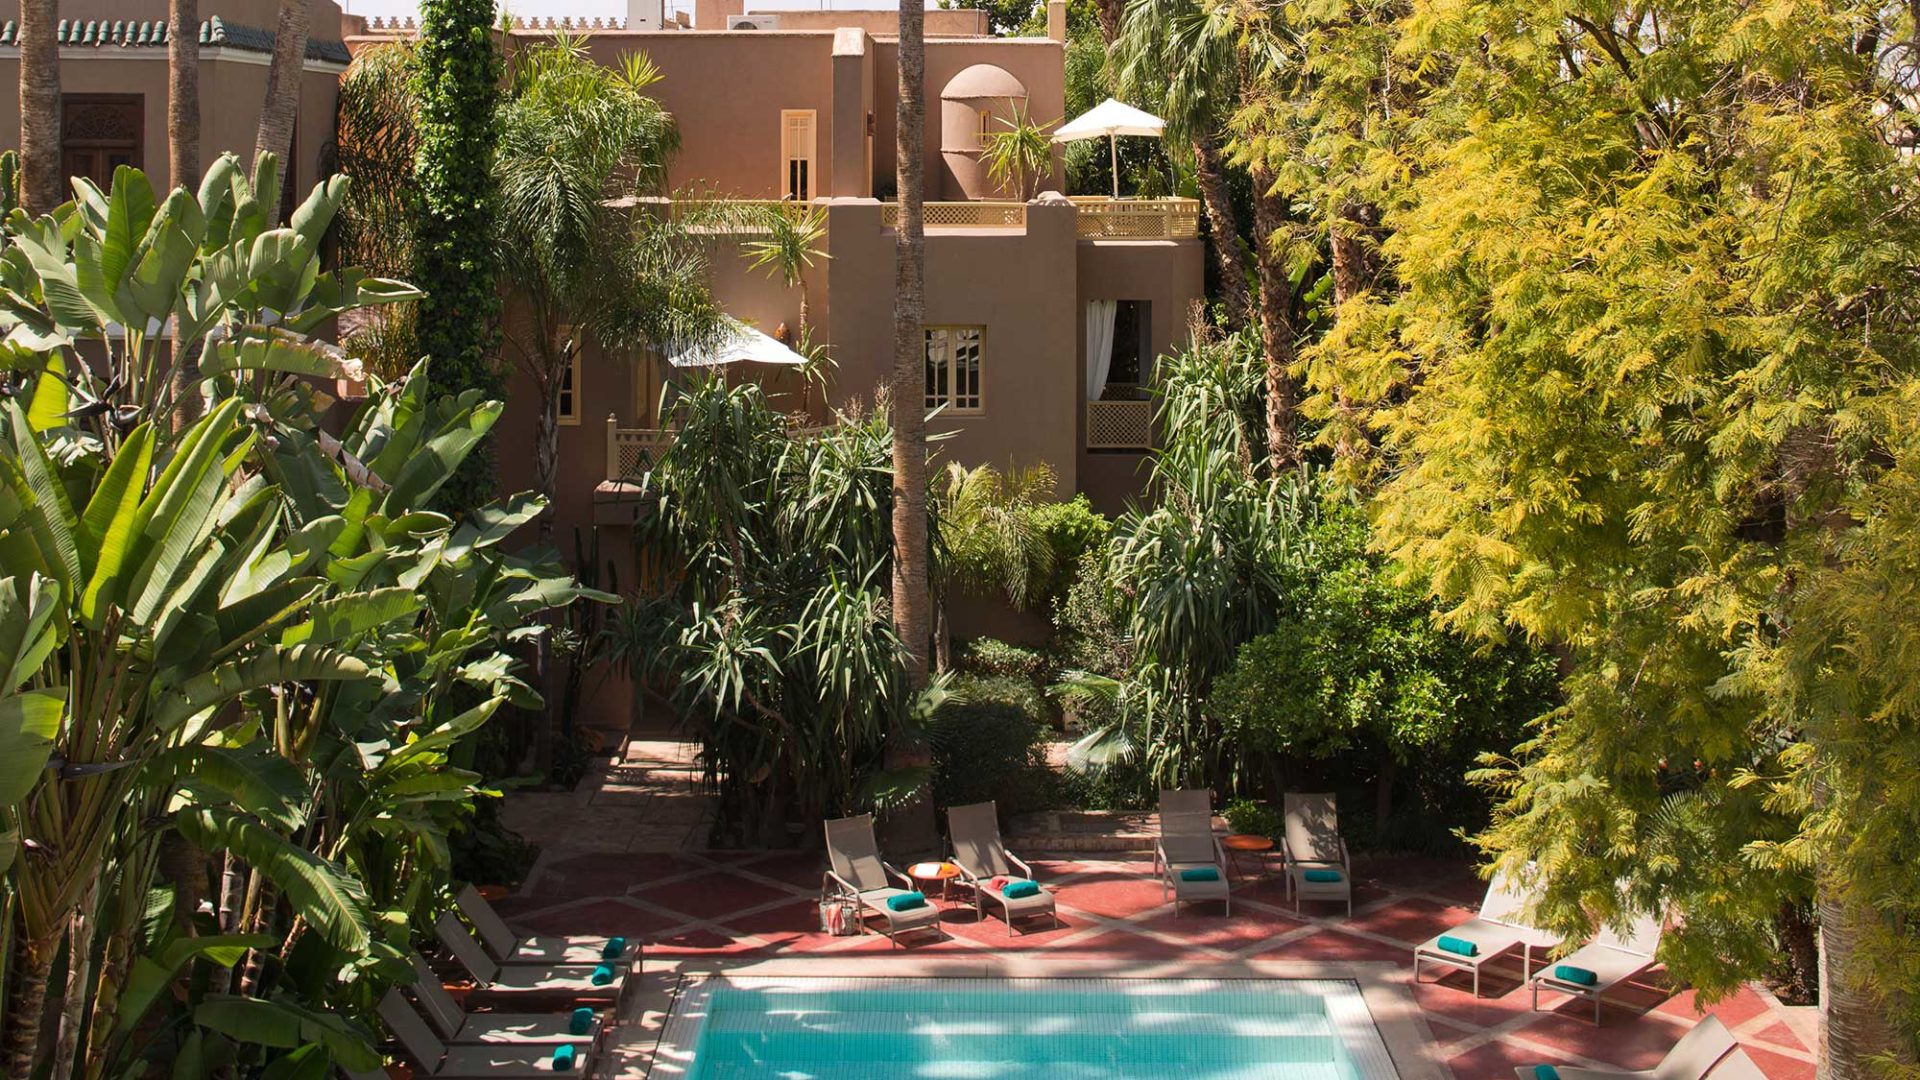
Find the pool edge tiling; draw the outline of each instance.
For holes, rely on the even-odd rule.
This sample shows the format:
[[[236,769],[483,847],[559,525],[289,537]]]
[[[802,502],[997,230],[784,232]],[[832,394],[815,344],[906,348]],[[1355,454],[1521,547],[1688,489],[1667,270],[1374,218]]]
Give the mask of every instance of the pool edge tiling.
[[[652,1057],[648,1080],[696,1080],[699,1076],[697,1051],[713,994],[720,989],[747,990],[790,988],[805,992],[840,993],[900,990],[974,992],[996,990],[1030,992],[1039,988],[1064,994],[1114,994],[1147,987],[1158,993],[1223,991],[1305,994],[1318,998],[1349,1065],[1360,1080],[1397,1080],[1400,1074],[1357,981],[1351,979],[1160,977],[1045,978],[1039,977],[739,975],[712,973],[681,976]]]

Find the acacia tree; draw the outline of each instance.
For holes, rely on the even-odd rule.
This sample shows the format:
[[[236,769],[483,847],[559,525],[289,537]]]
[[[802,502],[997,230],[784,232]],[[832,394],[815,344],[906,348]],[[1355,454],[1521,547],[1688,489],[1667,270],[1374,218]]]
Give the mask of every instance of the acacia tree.
[[[1421,168],[1385,220],[1393,294],[1350,306],[1310,372],[1317,388],[1378,409],[1390,468],[1377,504],[1383,543],[1444,599],[1447,624],[1496,638],[1516,630],[1565,650],[1564,703],[1511,758],[1492,761],[1486,776],[1505,800],[1482,844],[1509,870],[1538,865],[1542,918],[1571,934],[1637,910],[1679,915],[1661,958],[1706,995],[1725,992],[1773,959],[1772,921],[1783,900],[1816,896],[1822,949],[1822,1077],[1874,1076],[1876,1056],[1913,1063],[1920,851],[1920,724],[1905,619],[1892,614],[1912,587],[1910,542],[1896,539],[1920,504],[1911,481],[1920,362],[1913,284],[1920,279],[1920,219],[1914,214],[1913,19],[1871,4],[1799,5],[1777,20],[1710,3],[1549,7],[1498,0],[1406,20],[1396,47],[1447,72],[1411,151]]]

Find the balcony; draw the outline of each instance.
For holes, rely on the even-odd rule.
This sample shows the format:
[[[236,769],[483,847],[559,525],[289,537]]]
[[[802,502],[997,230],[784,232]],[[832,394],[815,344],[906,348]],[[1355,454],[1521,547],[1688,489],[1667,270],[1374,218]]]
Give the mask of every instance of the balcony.
[[[1141,240],[1188,239],[1198,237],[1199,204],[1196,200],[1176,198],[1115,200],[1102,196],[1084,196],[1070,198],[1076,210],[1077,234],[1082,239]],[[985,200],[961,202],[924,202],[923,219],[928,230],[1025,229],[1027,203]],[[890,228],[898,226],[899,204],[882,203],[881,224]]]
[[[1152,447],[1152,419],[1154,403],[1150,400],[1096,400],[1087,402],[1085,408],[1085,446],[1086,450],[1143,451]]]

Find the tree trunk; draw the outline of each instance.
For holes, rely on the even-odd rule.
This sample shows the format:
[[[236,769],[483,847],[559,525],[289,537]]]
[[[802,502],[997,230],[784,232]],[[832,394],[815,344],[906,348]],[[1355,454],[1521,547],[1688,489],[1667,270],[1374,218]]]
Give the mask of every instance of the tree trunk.
[[[809,314],[809,301],[807,285],[803,276],[798,281],[800,294],[796,335],[796,340],[804,346],[808,344]]]
[[[30,214],[47,214],[63,201],[66,182],[63,176],[61,141],[62,101],[57,39],[58,0],[21,0],[17,41],[19,46],[21,195],[22,204]]]
[[[1276,475],[1292,468],[1298,461],[1296,430],[1298,387],[1289,369],[1294,360],[1291,282],[1273,242],[1285,224],[1284,209],[1278,196],[1270,193],[1275,179],[1265,167],[1256,165],[1253,170],[1255,235],[1254,244],[1260,308],[1260,327],[1267,399],[1267,442],[1270,471]]]
[[[1816,888],[1820,947],[1819,970],[1820,1040],[1817,1080],[1875,1080],[1884,1073],[1873,1064],[1876,1057],[1892,1053],[1896,1060],[1911,1061],[1910,1051],[1903,1057],[1899,1052],[1903,1045],[1891,1024],[1892,1004],[1873,991],[1860,976],[1858,960],[1879,918],[1873,907],[1848,894],[1823,872]]]
[[[224,861],[217,910],[218,927],[224,933],[235,933],[242,906],[246,876],[243,862],[231,853],[226,853]]]
[[[183,187],[195,191],[200,175],[200,111],[198,77],[198,0],[169,0],[168,57],[169,88],[168,105],[168,142],[170,187]]]
[[[1209,224],[1213,248],[1219,265],[1221,295],[1225,307],[1230,330],[1237,330],[1247,324],[1251,305],[1245,256],[1241,247],[1237,217],[1231,199],[1218,146],[1211,134],[1201,134],[1192,139],[1196,178]]]
[[[1794,997],[1786,1004],[1801,1005],[1817,1003],[1819,968],[1818,928],[1812,916],[1812,906],[1799,901],[1787,901],[1782,904],[1774,919],[1775,932],[1782,946],[1784,974],[1790,983],[1780,988]]]
[[[927,685],[930,610],[926,505],[924,290],[923,160],[924,92],[924,8],[922,0],[903,0],[899,10],[897,142],[898,220],[894,317],[894,362],[891,385],[893,441],[893,615],[907,651],[910,683],[916,690]]]
[[[1383,755],[1376,785],[1374,838],[1377,845],[1384,844],[1388,831],[1388,822],[1394,806],[1394,789],[1399,765],[1391,753],[1387,753]]]
[[[1373,233],[1378,229],[1379,213],[1377,207],[1358,201],[1350,201],[1345,204],[1330,230],[1335,305],[1343,304],[1371,288],[1378,274],[1379,266],[1377,250],[1371,242]]]
[[[896,294],[894,300],[894,362],[890,389],[893,438],[893,564],[892,605],[895,625],[905,647],[909,685],[916,692],[928,685],[931,606],[929,586],[925,422],[923,155],[925,53],[923,0],[901,0],[899,7],[897,129],[896,157],[899,218],[896,230]],[[926,792],[888,816],[888,828],[897,849],[914,855],[931,848],[937,838],[930,795]],[[923,736],[897,724],[889,733],[883,762],[888,770],[926,767],[932,759]]]
[[[1110,47],[1116,39],[1122,19],[1124,0],[1097,0],[1097,16],[1104,43]]]
[[[562,373],[566,370],[567,360],[563,358],[557,365],[544,363],[549,375],[541,389],[541,400],[535,418],[535,490],[546,499],[548,505],[537,519],[538,537],[543,544],[552,542],[554,505],[557,489],[557,459],[558,395]]]
[[[65,975],[64,1006],[60,1016],[51,1077],[60,1080],[72,1076],[87,1008],[89,975],[93,972],[92,957],[97,917],[100,872],[96,869],[83,890],[68,920],[68,955]]]
[[[16,937],[14,959],[9,971],[12,981],[12,996],[5,1013],[4,1057],[7,1065],[6,1075],[10,1077],[31,1077],[40,1055],[41,1020],[46,1002],[48,984],[58,945],[57,936],[49,940],[30,941],[23,937]]]
[[[280,181],[283,186],[293,183],[297,171],[289,157],[297,113],[311,14],[311,0],[282,0],[264,101],[257,131],[255,154],[256,163],[262,154],[273,153],[282,164]],[[277,224],[282,193],[255,193],[271,224]]]

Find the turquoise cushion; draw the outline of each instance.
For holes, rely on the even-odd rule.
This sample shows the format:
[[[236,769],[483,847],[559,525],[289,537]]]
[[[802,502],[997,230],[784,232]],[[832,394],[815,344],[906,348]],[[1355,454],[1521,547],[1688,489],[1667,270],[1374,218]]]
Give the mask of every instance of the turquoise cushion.
[[[1542,1064],[1534,1067],[1533,1074],[1536,1080],[1560,1080],[1560,1076],[1555,1066]]]
[[[1003,896],[1009,899],[1016,899],[1036,895],[1041,891],[1037,882],[1026,880],[1019,880],[1007,884],[1002,890]]]
[[[1448,935],[1441,935],[1436,942],[1439,949],[1461,956],[1471,957],[1476,955],[1478,951],[1477,943],[1461,938]]]
[[[604,963],[595,967],[590,977],[591,983],[596,986],[604,986],[609,984],[614,980],[615,974],[612,965]]]
[[[551,1066],[554,1071],[571,1071],[575,1064],[577,1053],[576,1047],[568,1043],[556,1049],[551,1060]]]
[[[574,1009],[570,1015],[569,1032],[574,1035],[585,1035],[590,1031],[594,1017],[594,1008],[582,1006]]]
[[[1554,967],[1554,977],[1563,982],[1584,986],[1594,986],[1597,982],[1597,974],[1591,970],[1571,965],[1561,964]]]
[[[626,943],[624,936],[614,936],[606,943],[602,954],[604,959],[617,959],[623,954]]]
[[[889,897],[886,902],[888,908],[896,912],[914,909],[926,906],[927,900],[923,893],[916,891],[899,894]]]
[[[1308,882],[1321,883],[1330,883],[1342,881],[1342,875],[1339,871],[1327,869],[1308,869],[1303,872],[1303,879]]]
[[[1204,881],[1219,881],[1219,872],[1217,867],[1208,866],[1187,869],[1180,871],[1180,880],[1197,882]]]

